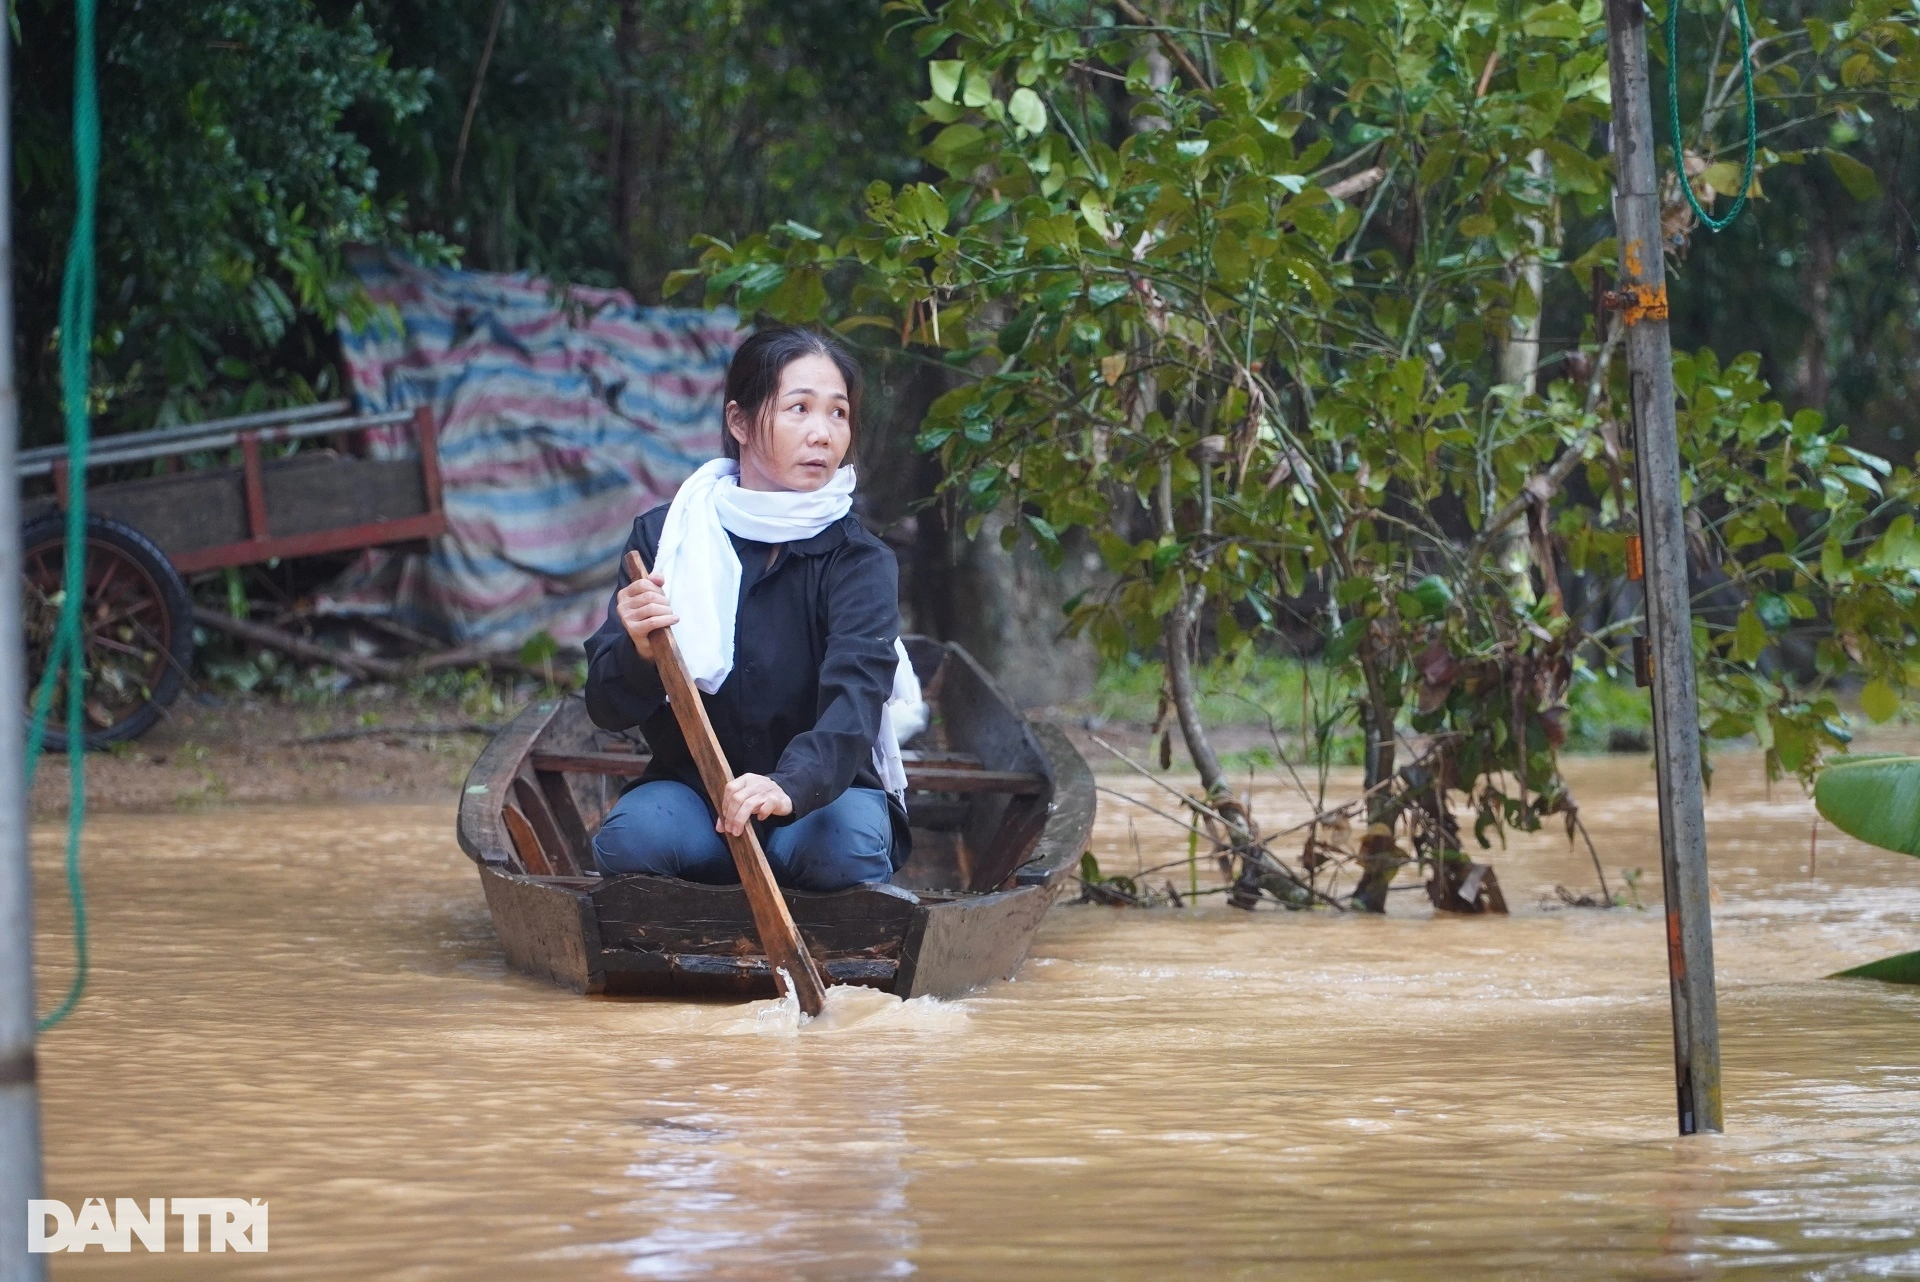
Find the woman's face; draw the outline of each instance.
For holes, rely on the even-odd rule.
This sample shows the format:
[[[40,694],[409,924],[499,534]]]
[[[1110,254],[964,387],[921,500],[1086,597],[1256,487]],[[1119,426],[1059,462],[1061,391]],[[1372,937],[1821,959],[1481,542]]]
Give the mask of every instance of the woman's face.
[[[765,491],[815,491],[831,480],[844,459],[851,441],[850,404],[846,384],[833,360],[818,354],[795,359],[782,368],[778,393],[771,405],[764,425],[757,431],[736,401],[726,406],[727,429],[740,445],[741,487]]]

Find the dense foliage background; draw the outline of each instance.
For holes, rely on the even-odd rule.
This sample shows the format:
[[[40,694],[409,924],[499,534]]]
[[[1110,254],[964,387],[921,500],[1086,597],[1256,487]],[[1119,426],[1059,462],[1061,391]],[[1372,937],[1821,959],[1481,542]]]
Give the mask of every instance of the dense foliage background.
[[[351,243],[390,245],[488,270],[526,270],[623,287],[654,301],[667,271],[692,261],[695,232],[733,235],[789,217],[836,232],[851,226],[864,184],[917,171],[906,129],[918,65],[904,46],[888,43],[879,7],[820,0],[573,0],[460,4],[434,0],[382,0],[361,4],[281,0],[148,0],[101,10],[103,153],[96,411],[107,433],[328,396],[338,388],[331,347],[335,312],[354,303],[340,251]],[[71,7],[57,0],[21,0],[14,94],[19,332],[25,427],[30,444],[59,439],[55,351],[59,274],[70,217]]]
[[[327,391],[332,310],[341,300],[338,247],[356,241],[402,245],[489,269],[528,269],[625,286],[652,300],[667,272],[693,263],[695,232],[729,239],[788,218],[834,235],[853,226],[866,183],[927,176],[908,126],[930,86],[910,33],[887,34],[900,15],[834,0],[514,0],[502,3],[147,0],[102,12],[104,138],[99,405],[107,431]],[[1791,407],[1812,406],[1853,427],[1856,442],[1903,459],[1914,447],[1906,408],[1920,389],[1920,275],[1914,264],[1920,148],[1909,117],[1873,96],[1842,112],[1829,102],[1805,112],[1871,176],[1850,185],[1823,163],[1776,165],[1742,222],[1678,264],[1675,346],[1760,353],[1762,374]],[[59,269],[71,203],[69,6],[54,0],[21,0],[13,87],[20,336],[27,430],[36,443],[59,431],[51,371]],[[1804,42],[1809,22],[1858,20],[1845,3],[1768,4],[1761,15]],[[1542,341],[1563,348],[1579,340],[1583,299],[1550,294]],[[1721,10],[1705,6],[1688,23],[1689,51],[1704,63]],[[1114,6],[1039,5],[1094,26],[1127,22]],[[499,19],[462,159],[459,138],[496,11]],[[1555,6],[1511,3],[1488,10],[1518,16]],[[1090,92],[1088,107],[1098,117],[1113,95]],[[1813,84],[1775,87],[1810,101]],[[1893,64],[1874,71],[1885,91]]]
[[[1208,741],[1193,664],[1288,646],[1319,655],[1304,736],[1319,760],[1357,740],[1372,831],[1352,849],[1370,907],[1406,858],[1434,864],[1440,904],[1466,865],[1449,791],[1488,829],[1578,816],[1557,766],[1570,686],[1617,670],[1639,608],[1621,573],[1634,504],[1616,331],[1596,303],[1612,264],[1608,77],[1600,0],[898,0],[883,7],[823,0],[145,1],[103,14],[105,153],[95,411],[108,432],[330,394],[333,317],[359,306],[340,251],[367,242],[476,266],[625,285],[643,300],[730,301],[749,314],[839,325],[885,375],[869,453],[931,619],[1052,638],[1061,603],[992,568],[994,555],[1058,568],[1071,624],[1112,658],[1164,655],[1162,724],[1178,724],[1247,893],[1310,894],[1262,845]],[[1920,16],[1887,0],[1794,0],[1754,13],[1761,153],[1746,215],[1719,236],[1697,226],[1674,179],[1667,194],[1683,453],[1693,497],[1704,724],[1713,735],[1756,738],[1776,770],[1808,773],[1847,737],[1832,683],[1859,677],[1868,714],[1888,716],[1920,677],[1920,542],[1913,533],[1910,405],[1920,388],[1919,160],[1909,124],[1920,87]],[[66,6],[23,0],[17,101],[22,383],[29,439],[56,433],[54,299],[68,210]],[[1721,210],[1741,187],[1740,43],[1728,7],[1684,0],[1679,170]]]

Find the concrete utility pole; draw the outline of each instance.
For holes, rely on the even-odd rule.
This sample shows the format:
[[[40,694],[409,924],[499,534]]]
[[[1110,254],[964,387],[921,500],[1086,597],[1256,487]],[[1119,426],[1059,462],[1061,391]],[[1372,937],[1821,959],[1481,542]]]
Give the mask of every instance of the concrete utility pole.
[[[1645,607],[1648,625],[1679,1126],[1681,1135],[1723,1130],[1719,1045],[1712,947],[1700,736],[1691,631],[1692,615],[1675,414],[1660,202],[1651,109],[1643,0],[1607,0],[1616,177],[1615,218],[1620,260],[1617,302],[1630,378],[1638,500],[1645,564]]]
[[[42,1196],[39,1120],[34,1049],[36,1024],[32,961],[31,883],[25,815],[22,709],[26,706],[20,588],[22,577],[17,481],[18,403],[15,383],[11,239],[10,58],[12,41],[0,31],[0,1281],[43,1282],[46,1258],[27,1251],[27,1201]]]

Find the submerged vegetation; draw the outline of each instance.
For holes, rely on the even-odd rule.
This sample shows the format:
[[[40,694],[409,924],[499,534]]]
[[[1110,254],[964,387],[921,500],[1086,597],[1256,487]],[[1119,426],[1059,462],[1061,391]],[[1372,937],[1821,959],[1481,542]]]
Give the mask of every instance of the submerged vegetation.
[[[1280,735],[1286,742],[1304,745],[1313,738],[1308,720],[1316,691],[1343,697],[1328,688],[1324,665],[1249,649],[1232,662],[1215,658],[1196,666],[1195,681],[1201,718],[1208,726],[1252,728]],[[1628,752],[1645,750],[1651,743],[1651,708],[1646,695],[1627,681],[1583,665],[1568,690],[1565,749],[1574,752]],[[1109,721],[1152,726],[1162,715],[1166,678],[1163,663],[1132,652],[1101,667],[1090,695],[1065,710],[1096,728]],[[1362,764],[1357,734],[1333,759],[1349,766]],[[1264,765],[1277,764],[1272,753],[1256,747],[1240,755]]]

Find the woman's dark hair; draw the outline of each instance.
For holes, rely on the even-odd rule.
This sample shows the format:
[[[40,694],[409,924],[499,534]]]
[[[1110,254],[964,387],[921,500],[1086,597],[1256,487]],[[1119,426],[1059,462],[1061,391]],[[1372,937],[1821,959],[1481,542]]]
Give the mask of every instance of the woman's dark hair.
[[[737,403],[748,422],[750,435],[757,436],[768,424],[773,399],[778,394],[782,370],[794,360],[816,355],[828,357],[837,367],[847,387],[849,427],[857,439],[862,390],[861,368],[846,348],[833,336],[801,326],[783,325],[758,331],[749,337],[733,355],[725,380],[724,403]],[[723,419],[722,435],[725,457],[738,460],[741,447]]]

